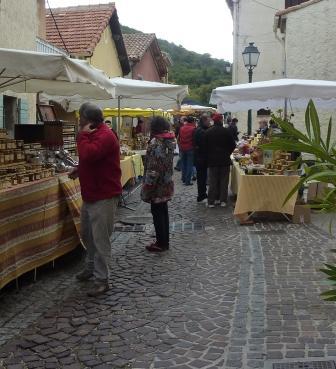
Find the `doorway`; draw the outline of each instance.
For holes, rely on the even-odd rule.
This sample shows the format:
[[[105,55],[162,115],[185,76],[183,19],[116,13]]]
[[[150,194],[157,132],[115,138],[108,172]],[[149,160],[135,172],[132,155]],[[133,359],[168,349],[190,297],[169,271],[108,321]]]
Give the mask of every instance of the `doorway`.
[[[4,128],[7,130],[9,137],[14,138],[14,127],[18,122],[18,99],[15,97],[3,95],[3,102],[4,124]]]

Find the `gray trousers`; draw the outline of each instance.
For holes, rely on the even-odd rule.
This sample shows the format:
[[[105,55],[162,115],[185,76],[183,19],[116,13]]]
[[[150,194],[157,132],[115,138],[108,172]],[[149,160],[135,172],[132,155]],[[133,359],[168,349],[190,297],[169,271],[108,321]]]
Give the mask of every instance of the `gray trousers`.
[[[230,171],[230,166],[223,166],[219,167],[209,167],[209,179],[208,202],[209,205],[213,205],[216,200],[218,200],[221,202],[227,202],[228,198],[228,190]]]
[[[91,203],[83,202],[81,210],[81,234],[83,242],[87,250],[87,269],[93,272],[95,279],[102,281],[107,281],[109,277],[109,265],[111,257],[111,242],[110,240],[113,232],[115,215],[119,199],[119,196]]]

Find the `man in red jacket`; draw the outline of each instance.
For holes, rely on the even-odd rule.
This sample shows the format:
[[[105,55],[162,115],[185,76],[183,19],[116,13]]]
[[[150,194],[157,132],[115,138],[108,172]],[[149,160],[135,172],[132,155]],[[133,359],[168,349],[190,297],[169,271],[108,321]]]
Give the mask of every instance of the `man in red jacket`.
[[[195,120],[193,116],[188,116],[186,121],[184,125],[180,128],[178,141],[179,145],[179,148],[181,152],[182,176],[182,182],[187,186],[194,184],[191,182],[194,163],[193,146],[193,135],[196,128],[195,124]]]
[[[87,251],[87,266],[81,273],[76,276],[79,281],[86,281],[93,277],[95,278],[95,286],[87,295],[94,297],[106,292],[109,288],[108,282],[109,276],[109,266],[111,255],[111,243],[110,239],[113,231],[115,214],[122,188],[121,183],[120,154],[119,144],[115,135],[105,123],[101,109],[92,103],[85,103],[79,109],[79,132],[77,138],[77,145],[79,157],[79,166],[70,173],[70,178],[79,177],[83,202],[81,213],[81,229],[82,239]]]

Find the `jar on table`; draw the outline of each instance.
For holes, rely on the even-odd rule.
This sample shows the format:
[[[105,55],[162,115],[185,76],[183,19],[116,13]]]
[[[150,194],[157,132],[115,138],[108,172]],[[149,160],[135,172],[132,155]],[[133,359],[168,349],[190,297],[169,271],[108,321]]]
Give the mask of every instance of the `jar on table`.
[[[15,158],[14,150],[10,150],[9,157],[10,155],[10,163],[13,163]]]
[[[18,184],[23,184],[24,182],[24,175],[22,174],[18,174],[17,176],[17,180]]]
[[[16,144],[17,148],[21,148],[22,150],[24,143],[24,141],[22,140],[16,140]]]
[[[6,149],[7,150],[2,151],[4,152],[4,158],[5,158],[4,160],[5,164],[9,164],[11,159],[11,151]]]

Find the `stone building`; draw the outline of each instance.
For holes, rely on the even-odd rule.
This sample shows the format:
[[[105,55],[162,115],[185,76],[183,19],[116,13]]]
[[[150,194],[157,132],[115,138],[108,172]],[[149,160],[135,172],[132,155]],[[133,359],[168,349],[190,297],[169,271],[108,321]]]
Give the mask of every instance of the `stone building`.
[[[76,6],[52,9],[46,11],[46,37],[47,41],[59,47],[64,49],[73,57],[85,59],[95,67],[102,70],[110,77],[122,77],[126,75],[130,72],[130,67],[121,31],[117,12],[114,3],[84,6]]]
[[[253,81],[259,81],[285,78],[334,79],[332,72],[336,67],[329,65],[335,59],[330,55],[335,49],[335,41],[331,35],[334,28],[329,24],[335,22],[332,8],[336,8],[336,2],[332,0],[270,0],[266,1],[252,0],[226,0],[233,16],[233,61],[232,84],[248,83],[248,73],[243,63],[242,52],[249,42],[254,42],[261,53],[257,67],[253,70]],[[247,113],[238,113],[238,117],[241,123],[241,132],[246,131]],[[253,113],[254,127],[256,127],[256,112]]]
[[[40,35],[41,30],[39,21],[40,19],[39,15],[44,9],[44,0],[0,0],[0,48],[6,48],[36,51],[36,37]],[[35,94],[15,94],[7,91],[5,94],[0,94],[0,128],[4,127],[13,135],[14,124],[21,123],[36,123],[36,98]]]
[[[275,15],[275,26],[279,36],[283,39],[284,67],[288,78],[312,79],[323,80],[335,80],[336,72],[335,56],[336,44],[335,32],[336,24],[336,0],[309,0],[283,10],[278,11]],[[320,111],[322,132],[326,134],[328,120],[331,115],[336,117],[335,111]],[[293,121],[297,127],[304,129],[304,120],[303,113],[294,109],[294,116]]]
[[[131,79],[141,79],[149,81],[162,82],[168,83],[168,67],[171,63],[168,55],[163,53],[162,53],[155,34],[133,33],[135,34],[124,34],[123,36],[131,67]]]

